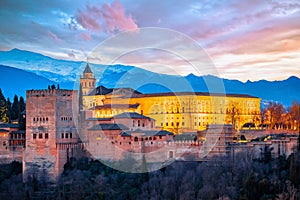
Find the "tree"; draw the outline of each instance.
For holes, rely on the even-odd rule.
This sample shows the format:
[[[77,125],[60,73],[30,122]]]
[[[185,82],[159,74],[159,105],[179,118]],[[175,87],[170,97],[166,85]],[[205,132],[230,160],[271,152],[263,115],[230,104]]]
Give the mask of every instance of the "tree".
[[[7,123],[8,123],[9,120],[8,115],[8,109],[6,100],[3,94],[2,95],[2,91],[0,88],[0,118],[2,122]]]
[[[18,96],[16,95],[15,94],[14,99],[12,106],[11,120],[15,120],[18,119],[20,112],[20,107],[18,99]]]
[[[300,124],[300,103],[298,101],[294,101],[289,109],[289,113],[291,122],[289,122],[293,125],[292,129],[300,131],[299,130],[300,126],[299,122]]]
[[[79,94],[78,104],[79,102],[79,111],[83,110],[83,103],[82,88],[82,84],[80,84],[79,92],[78,96]]]
[[[24,99],[21,95],[19,102],[20,111],[19,114],[18,118],[19,128],[21,130],[25,130],[26,126],[26,120],[22,113],[24,110],[25,112],[25,106]]]
[[[227,109],[226,113],[229,117],[229,123],[231,123],[235,129],[237,128],[240,117],[239,114],[239,110],[237,104],[237,102],[232,102],[231,106]]]
[[[7,116],[9,119],[9,123],[11,120],[11,116],[12,108],[12,104],[9,97],[7,99],[7,106],[8,110],[7,114],[8,112]]]
[[[24,99],[21,95],[19,102],[20,108],[20,112],[23,112],[25,109],[25,104]]]
[[[266,113],[268,121],[272,129],[277,128],[281,128],[281,127],[283,123],[283,115],[285,112],[285,110],[282,104],[274,102],[270,102],[266,110]]]

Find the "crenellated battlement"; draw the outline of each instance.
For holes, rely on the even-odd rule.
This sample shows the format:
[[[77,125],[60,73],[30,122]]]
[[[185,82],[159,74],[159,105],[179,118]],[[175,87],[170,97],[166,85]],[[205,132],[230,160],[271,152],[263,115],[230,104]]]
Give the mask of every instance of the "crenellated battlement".
[[[58,89],[47,89],[37,90],[31,89],[33,90],[27,90],[26,92],[26,96],[37,96],[35,97],[43,96],[41,97],[50,96],[72,96],[73,94],[77,94],[77,90]]]

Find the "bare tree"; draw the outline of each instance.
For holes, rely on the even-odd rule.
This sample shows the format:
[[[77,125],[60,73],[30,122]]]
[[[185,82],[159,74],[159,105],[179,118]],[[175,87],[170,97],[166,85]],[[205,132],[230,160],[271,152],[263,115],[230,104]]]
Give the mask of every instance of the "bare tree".
[[[300,103],[298,101],[294,101],[289,109],[290,118],[292,126],[293,126],[292,129],[299,131],[300,125]]]
[[[267,118],[271,128],[274,129],[279,129],[283,123],[283,114],[285,114],[285,110],[282,104],[278,103],[270,102],[266,110],[266,112]]]

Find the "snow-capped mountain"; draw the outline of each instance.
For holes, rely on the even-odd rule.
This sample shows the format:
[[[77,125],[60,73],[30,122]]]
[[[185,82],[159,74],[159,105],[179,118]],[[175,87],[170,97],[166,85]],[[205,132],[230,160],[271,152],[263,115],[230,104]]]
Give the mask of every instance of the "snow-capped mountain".
[[[181,91],[214,92],[221,92],[241,94],[248,94],[262,98],[262,102],[277,101],[289,106],[294,99],[300,101],[300,79],[294,76],[282,81],[270,81],[262,80],[253,82],[249,81],[245,83],[237,80],[232,80],[224,79],[209,75],[207,76],[197,76],[192,74],[185,76],[179,76],[160,74],[156,73],[132,66],[116,65],[100,65],[89,63],[98,81],[97,85],[103,85],[107,87],[130,87],[144,93],[148,93],[172,91],[174,92]],[[5,79],[0,80],[0,87],[10,96],[8,93],[21,93],[25,94],[25,91],[19,91],[31,88],[46,88],[48,83],[60,83],[61,86],[69,89],[73,89],[75,81],[79,81],[80,76],[82,73],[86,64],[85,62],[78,62],[54,59],[40,54],[16,49],[9,51],[0,51],[0,64],[8,66],[11,68],[0,66],[1,77],[10,77]],[[23,85],[15,80],[23,80]],[[23,78],[27,75],[30,79]],[[22,72],[19,70],[24,70],[28,72]],[[27,73],[30,72],[30,76]]]

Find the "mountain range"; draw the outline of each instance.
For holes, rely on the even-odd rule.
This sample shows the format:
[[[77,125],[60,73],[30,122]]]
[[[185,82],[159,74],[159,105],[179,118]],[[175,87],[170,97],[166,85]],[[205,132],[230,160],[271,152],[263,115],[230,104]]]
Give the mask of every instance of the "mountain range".
[[[295,100],[300,101],[300,78],[293,76],[283,81],[269,81],[263,80],[251,82],[252,81],[243,82],[236,80],[225,79],[210,75],[198,76],[191,74],[184,76],[180,76],[160,74],[145,70],[134,66],[114,65],[102,65],[89,63],[94,73],[97,80],[97,85],[103,85],[107,87],[130,87],[143,93],[190,91],[202,92],[246,94],[256,96],[262,99],[263,107],[270,101],[276,101],[281,103],[287,107]],[[28,89],[42,89],[51,84],[60,84],[61,88],[73,89],[84,69],[86,64],[85,62],[81,62],[62,60],[56,59],[36,53],[17,49],[13,49],[9,51],[0,51],[0,74],[1,72],[0,86],[5,96],[12,98],[14,94],[25,97],[25,91]]]

